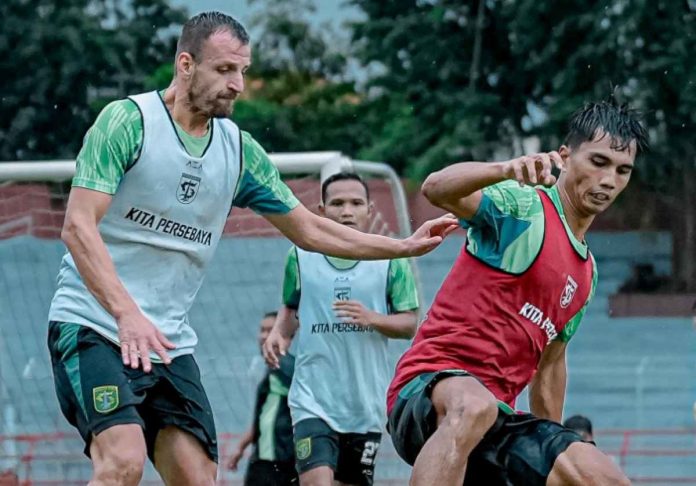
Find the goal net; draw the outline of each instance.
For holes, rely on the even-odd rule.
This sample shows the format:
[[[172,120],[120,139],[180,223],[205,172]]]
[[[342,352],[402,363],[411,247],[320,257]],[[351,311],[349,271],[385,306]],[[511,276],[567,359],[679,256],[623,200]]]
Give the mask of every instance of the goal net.
[[[54,291],[57,271],[65,249],[59,238],[74,165],[73,160],[40,163],[0,163],[0,482],[15,475],[19,484],[83,484],[89,479],[90,465],[82,453],[82,442],[61,415],[55,394],[49,355],[46,346],[47,312]],[[255,386],[265,370],[256,339],[259,321],[265,312],[276,309],[279,304],[284,262],[290,243],[271,225],[250,210],[235,208],[229,216],[222,239],[190,315],[191,321],[200,336],[196,356],[215,413],[221,454],[220,484],[241,484],[241,474],[224,470],[224,464],[238,437],[251,423]],[[352,170],[365,176],[376,210],[371,222],[371,232],[401,237],[411,231],[403,188],[392,169],[383,164],[350,160],[336,152],[271,155],[285,181],[308,208],[316,211],[320,198],[320,180],[339,170]],[[377,470],[378,484],[402,484],[408,473],[385,441]],[[153,470],[148,468],[143,484],[160,484]],[[403,342],[391,349],[395,361],[407,343]]]

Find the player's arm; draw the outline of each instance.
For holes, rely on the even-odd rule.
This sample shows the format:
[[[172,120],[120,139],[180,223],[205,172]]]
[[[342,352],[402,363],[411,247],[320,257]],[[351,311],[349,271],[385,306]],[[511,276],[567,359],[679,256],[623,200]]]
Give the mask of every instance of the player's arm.
[[[123,363],[137,369],[141,359],[144,371],[149,372],[151,368],[149,353],[150,348],[159,355],[165,363],[171,362],[165,348],[173,349],[174,345],[168,341],[154,325],[147,320],[118,277],[112,260],[98,230],[98,225],[110,206],[112,197],[129,161],[137,149],[130,146],[127,133],[120,131],[112,132],[104,128],[110,125],[110,119],[121,115],[119,105],[111,104],[103,111],[85,138],[85,143],[77,158],[77,168],[67,205],[61,237],[71,254],[86,286],[99,302],[116,320],[118,327]]]
[[[529,391],[529,400],[531,412],[538,417],[561,422],[565,396],[567,379],[566,356],[567,343],[560,340],[554,340],[547,346],[542,355],[538,369],[530,384]]]
[[[546,185],[553,185],[557,179],[551,173],[553,164],[560,169],[563,163],[561,156],[556,151],[523,156],[504,162],[487,163],[481,162],[466,162],[454,164],[429,175],[423,184],[421,189],[424,196],[434,205],[450,212],[462,219],[469,220],[475,216],[480,206],[483,195],[481,189],[508,180],[517,180],[521,185],[528,184],[535,185],[539,183]]]
[[[404,256],[415,256],[423,254],[435,248],[451,230],[456,229],[457,223],[453,217],[445,217],[427,222],[408,238],[399,240],[383,236],[364,233],[315,214],[299,203],[291,191],[282,181],[277,170],[262,147],[247,132],[242,132],[243,168],[240,185],[234,200],[234,206],[249,207],[263,216],[297,246],[306,250],[339,257],[363,260],[396,258]]]
[[[299,327],[299,320],[297,319],[296,310],[284,305],[279,308],[274,326],[263,345],[263,355],[268,365],[275,369],[280,368],[280,360],[281,356],[285,356],[295,333]]]
[[[227,464],[228,470],[237,471],[239,463],[244,455],[245,450],[252,444],[255,432],[252,425],[240,438],[236,450],[232,453]]]
[[[286,237],[299,247],[306,250],[343,258],[363,260],[388,259],[411,256],[417,256],[427,253],[439,245],[447,234],[457,228],[457,221],[450,215],[427,221],[408,238],[401,240],[379,235],[364,233],[315,214],[302,205],[298,205],[286,214],[280,215],[265,215],[266,219],[282,232]]]

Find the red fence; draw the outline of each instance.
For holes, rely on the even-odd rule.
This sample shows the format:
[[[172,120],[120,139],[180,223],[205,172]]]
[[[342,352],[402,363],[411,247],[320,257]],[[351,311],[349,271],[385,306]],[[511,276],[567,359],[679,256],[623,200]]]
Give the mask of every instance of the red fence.
[[[625,429],[600,430],[596,436],[599,446],[608,454],[614,458],[635,484],[658,485],[696,484],[696,473],[684,474],[684,471],[696,471],[696,429],[635,430]],[[79,437],[72,433],[57,432],[33,435],[0,436],[0,458],[0,464],[14,464],[11,472],[0,473],[0,486],[31,486],[84,485],[89,475],[89,464],[80,451],[82,447]],[[237,434],[225,433],[220,435],[220,450],[221,464],[225,464],[237,439]],[[408,468],[400,469],[403,474],[378,481],[379,486],[407,484]],[[241,484],[238,475],[233,478],[230,472],[222,471],[218,482],[219,486],[229,486]],[[379,462],[396,464],[400,461],[392,451],[386,452]],[[159,480],[149,479],[141,484],[161,484]],[[8,449],[15,449],[15,453],[7,453]]]

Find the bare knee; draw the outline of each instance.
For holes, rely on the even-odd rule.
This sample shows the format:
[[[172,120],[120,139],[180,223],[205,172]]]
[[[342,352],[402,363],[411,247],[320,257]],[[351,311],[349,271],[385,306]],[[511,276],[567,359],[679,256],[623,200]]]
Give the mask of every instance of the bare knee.
[[[453,401],[447,408],[443,418],[439,426],[447,428],[454,434],[457,439],[464,440],[471,438],[479,439],[488,431],[495,421],[498,412],[496,400],[492,397],[470,396]]]
[[[547,481],[547,486],[558,486],[562,485],[579,486],[630,486],[631,482],[622,472],[612,459],[590,444],[578,442],[572,444],[557,458]]]
[[[102,450],[98,459],[93,457],[94,471],[94,476],[93,481],[89,484],[103,486],[127,486],[139,484],[142,477],[146,458],[146,449],[131,445],[122,449],[111,448],[106,450]]]

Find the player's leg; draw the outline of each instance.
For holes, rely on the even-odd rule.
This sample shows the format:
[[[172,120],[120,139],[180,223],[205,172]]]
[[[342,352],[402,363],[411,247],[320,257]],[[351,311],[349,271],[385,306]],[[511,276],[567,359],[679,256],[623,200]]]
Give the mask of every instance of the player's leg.
[[[48,345],[52,362],[56,391],[62,412],[70,423],[77,428],[85,443],[85,453],[92,459],[93,475],[89,485],[137,485],[142,475],[146,454],[145,440],[143,433],[144,422],[136,409],[145,396],[142,392],[133,392],[133,385],[138,384],[142,390],[148,387],[142,380],[143,372],[123,367],[119,348],[89,328],[75,324],[54,322],[49,325]]]
[[[216,480],[218,455],[216,431],[211,407],[200,379],[200,372],[192,355],[175,357],[169,365],[156,364],[153,368],[153,373],[158,375],[159,381],[157,386],[149,391],[147,400],[143,405],[141,413],[147,422],[146,438],[149,454],[157,470],[167,486],[213,486]]]
[[[592,444],[577,442],[572,444],[562,453],[557,458],[546,482],[547,486],[624,486],[632,484],[610,457],[603,453]]]
[[[94,437],[90,445],[90,454],[93,466],[93,476],[88,486],[124,486],[136,485],[140,483],[146,458],[146,444],[141,426],[137,424],[122,424],[108,428]]]
[[[331,429],[323,420],[313,418],[299,421],[294,427],[295,455],[301,486],[334,486],[334,472],[337,468],[339,451],[339,443],[338,434]]]
[[[530,414],[511,414],[498,421],[495,431],[485,438],[475,453],[477,461],[484,466],[498,466],[504,475],[504,484],[522,484],[530,486],[602,486],[630,484],[610,458],[604,454],[591,443],[586,442],[575,432],[555,422],[537,418]],[[486,451],[484,458],[479,451]]]
[[[338,486],[372,486],[374,479],[374,473],[376,457],[381,443],[381,433],[373,432],[362,434],[353,433],[347,434],[340,434],[339,439],[339,453],[338,464],[335,473],[335,479]]]
[[[429,486],[435,484],[443,486],[461,486],[465,478],[467,460],[471,452],[495,422],[498,412],[496,399],[479,381],[470,376],[449,376],[441,379],[433,387],[430,396],[436,415],[437,430],[427,439],[414,464],[410,484],[414,486]]]
[[[158,472],[167,486],[215,486],[217,471],[217,464],[211,458],[199,440],[190,433],[173,426],[168,426],[159,431],[154,446],[154,463]]]

